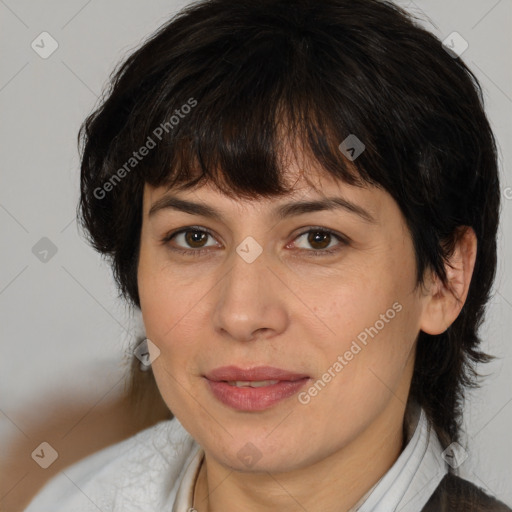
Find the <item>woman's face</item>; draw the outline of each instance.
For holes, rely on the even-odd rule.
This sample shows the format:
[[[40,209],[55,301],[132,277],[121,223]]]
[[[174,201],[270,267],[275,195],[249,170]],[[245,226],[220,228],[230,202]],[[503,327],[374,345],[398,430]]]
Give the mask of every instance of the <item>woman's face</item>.
[[[219,463],[238,471],[285,471],[306,467],[331,455],[358,439],[380,436],[385,428],[400,428],[413,370],[415,343],[426,301],[415,285],[415,260],[412,242],[398,206],[388,193],[376,188],[356,188],[316,173],[317,187],[298,178],[293,193],[286,197],[238,202],[205,185],[187,193],[145,186],[138,280],[142,314],[147,336],[161,351],[152,366],[160,392],[169,408],[207,453]],[[216,211],[218,216],[188,209],[162,202],[166,197],[191,202]],[[214,374],[217,369],[230,366],[244,371],[258,367],[277,367],[276,373]],[[299,208],[302,202],[320,201],[339,198],[336,208]],[[235,385],[224,381],[252,381],[252,385]],[[173,233],[177,234],[165,243],[161,241]]]

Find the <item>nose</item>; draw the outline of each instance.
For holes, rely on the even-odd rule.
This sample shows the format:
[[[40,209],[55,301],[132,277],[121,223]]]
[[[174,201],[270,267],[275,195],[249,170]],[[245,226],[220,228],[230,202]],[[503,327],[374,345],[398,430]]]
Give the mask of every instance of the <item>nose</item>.
[[[261,338],[269,338],[279,335],[286,329],[289,319],[286,304],[286,288],[276,274],[270,267],[265,252],[259,255],[257,259],[249,263],[236,253],[232,256],[232,266],[216,288],[217,293],[213,316],[214,330],[222,336],[241,341],[250,341]]]

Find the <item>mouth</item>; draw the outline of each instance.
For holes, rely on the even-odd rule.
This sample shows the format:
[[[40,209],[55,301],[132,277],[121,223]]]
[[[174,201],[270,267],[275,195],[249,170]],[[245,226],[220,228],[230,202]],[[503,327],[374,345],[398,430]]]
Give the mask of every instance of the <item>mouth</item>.
[[[267,409],[297,393],[310,379],[309,375],[301,374],[278,368],[261,366],[245,369],[233,366],[216,368],[204,376],[210,391],[217,400],[230,408],[240,411],[261,411]]]
[[[262,387],[267,386],[274,385],[280,382],[282,382],[278,380],[264,380],[260,381],[227,381],[228,384],[233,386],[240,387]],[[224,382],[226,381],[221,381]]]
[[[306,374],[302,374],[279,368],[267,366],[261,366],[249,368],[242,368],[235,366],[225,366],[214,369],[204,376],[211,381],[240,382],[251,382],[280,381],[294,381],[308,377]]]

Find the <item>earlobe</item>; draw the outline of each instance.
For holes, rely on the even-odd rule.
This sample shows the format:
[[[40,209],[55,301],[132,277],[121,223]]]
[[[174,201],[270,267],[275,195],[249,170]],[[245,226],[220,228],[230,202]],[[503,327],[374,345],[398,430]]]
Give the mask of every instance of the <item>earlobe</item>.
[[[473,229],[467,226],[459,227],[454,246],[453,252],[445,266],[445,270],[447,278],[447,285],[445,286],[437,275],[430,276],[427,286],[428,291],[424,297],[425,302],[420,324],[420,329],[428,334],[437,335],[445,332],[458,316],[466,300],[475,264],[477,251],[477,240]]]

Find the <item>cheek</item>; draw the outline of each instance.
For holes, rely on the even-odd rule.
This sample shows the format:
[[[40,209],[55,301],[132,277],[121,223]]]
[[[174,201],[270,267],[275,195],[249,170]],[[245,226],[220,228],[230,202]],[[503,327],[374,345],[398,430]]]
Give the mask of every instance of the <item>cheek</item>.
[[[197,292],[197,286],[184,282],[178,271],[172,268],[154,251],[143,244],[140,253],[138,271],[138,286],[142,316],[148,338],[152,336],[161,343],[172,336],[175,331],[186,321],[187,315],[193,313],[195,307],[200,301],[200,297]]]
[[[399,262],[388,261],[379,268],[375,266],[359,274],[359,280],[348,283],[340,283],[325,292],[322,305],[315,310],[330,328],[331,334],[317,342],[317,350],[323,354],[322,364],[317,367],[319,373],[328,380],[331,374],[337,375],[328,386],[331,390],[328,399],[342,407],[375,399],[370,394],[375,393],[384,396],[397,386],[410,360],[418,329],[419,303],[416,295],[411,291],[414,286],[414,268],[407,259]]]
[[[165,287],[165,282],[159,281],[151,290],[149,294],[140,294],[142,315],[147,337],[156,343],[163,354],[168,356],[169,361],[187,358],[200,338],[199,333],[200,325],[204,324],[201,302],[194,294],[177,293],[175,281],[172,288]]]
[[[158,348],[161,354],[152,362],[152,370],[162,398],[173,413],[181,418],[190,414],[189,393],[195,394],[192,390],[185,392],[189,387],[189,377],[197,373],[196,365],[198,348],[197,343],[201,338],[197,333],[197,327],[200,323],[196,317],[200,312],[200,303],[195,295],[187,287],[188,293],[182,292],[178,282],[178,277],[171,274],[167,271],[153,272],[147,272],[141,271],[139,275],[141,279],[139,289],[142,314],[146,335]]]
[[[388,323],[368,311],[366,318],[367,323],[361,321],[361,316],[356,320],[351,318],[352,326],[333,343],[321,347],[317,355],[324,364],[316,366],[318,371],[316,379],[300,398],[304,408],[318,430],[331,429],[327,425],[335,425],[334,430],[325,435],[335,436],[342,424],[346,435],[351,435],[357,425],[366,425],[371,415],[377,415],[390,400],[399,403],[407,398],[402,388],[408,379],[414,344],[414,335],[405,333],[408,329],[405,308],[392,309],[392,304],[390,308],[376,309],[377,313],[382,311]]]
[[[205,347],[205,328],[208,324],[209,319],[207,290],[214,285],[214,281],[209,288],[204,279],[200,281],[196,278],[186,277],[167,266],[153,267],[146,265],[147,260],[141,259],[141,267],[139,271],[139,291],[143,321],[147,337],[157,345],[160,351],[159,357],[152,363],[153,371],[161,394],[170,409],[178,416],[180,411],[188,410],[189,393],[196,394],[196,390],[190,387],[198,385],[199,366]]]

